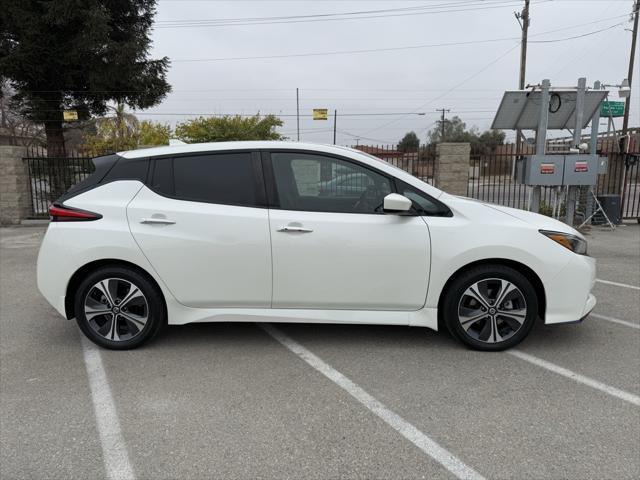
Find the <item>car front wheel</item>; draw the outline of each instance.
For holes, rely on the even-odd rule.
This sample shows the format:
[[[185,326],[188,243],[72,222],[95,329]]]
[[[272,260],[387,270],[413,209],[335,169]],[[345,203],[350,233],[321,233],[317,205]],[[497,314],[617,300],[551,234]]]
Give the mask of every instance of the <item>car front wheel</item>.
[[[80,285],[75,298],[75,312],[76,320],[80,328],[89,339],[98,345],[106,348],[119,350],[136,348],[154,336],[163,324],[166,316],[162,297],[156,286],[148,279],[133,269],[118,266],[101,268],[88,275]]]
[[[528,334],[537,318],[538,304],[536,293],[530,281],[517,270],[503,265],[484,265],[468,270],[454,279],[447,292],[443,303],[445,324],[452,334],[470,347],[478,350],[495,351],[507,349],[521,342]]]

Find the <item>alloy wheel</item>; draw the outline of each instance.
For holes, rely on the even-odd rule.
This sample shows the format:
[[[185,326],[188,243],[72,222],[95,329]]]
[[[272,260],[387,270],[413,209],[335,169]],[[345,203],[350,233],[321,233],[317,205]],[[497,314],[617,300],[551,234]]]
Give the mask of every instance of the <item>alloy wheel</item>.
[[[117,342],[129,340],[140,334],[147,323],[149,316],[149,309],[146,297],[137,285],[121,278],[107,278],[96,283],[89,289],[84,302],[84,312],[87,323],[96,333],[108,340]]]
[[[461,296],[458,306],[458,321],[467,335],[478,341],[486,343],[498,343],[509,339],[521,329],[527,317],[527,307],[524,295],[516,285],[507,280],[496,278],[488,278],[476,282],[467,288]]]

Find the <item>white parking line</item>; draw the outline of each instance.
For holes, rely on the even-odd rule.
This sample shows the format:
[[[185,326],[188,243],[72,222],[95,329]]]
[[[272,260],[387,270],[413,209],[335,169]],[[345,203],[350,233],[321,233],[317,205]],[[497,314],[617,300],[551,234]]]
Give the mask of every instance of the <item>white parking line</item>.
[[[482,480],[485,478],[422,432],[385,406],[348,378],[323,361],[323,360],[271,325],[267,324],[259,324],[260,327],[285,347],[303,360],[312,367],[339,386],[417,447],[460,479]]]
[[[104,462],[108,480],[134,480],[135,478],[121,431],[116,409],[98,348],[81,334],[81,340],[84,359],[90,387],[96,421],[101,443]]]
[[[606,280],[598,279],[595,281],[604,284],[606,284],[616,286],[632,289],[636,290],[640,290],[640,287],[628,284],[615,282]]]
[[[600,319],[615,323],[629,327],[637,329],[640,329],[640,324],[638,324],[631,322],[615,318],[593,313],[590,313],[589,316],[599,319]]]
[[[582,384],[586,385],[623,400],[640,407],[640,396],[624,391],[600,382],[567,369],[542,359],[518,350],[508,350],[507,353],[530,363],[558,374]]]

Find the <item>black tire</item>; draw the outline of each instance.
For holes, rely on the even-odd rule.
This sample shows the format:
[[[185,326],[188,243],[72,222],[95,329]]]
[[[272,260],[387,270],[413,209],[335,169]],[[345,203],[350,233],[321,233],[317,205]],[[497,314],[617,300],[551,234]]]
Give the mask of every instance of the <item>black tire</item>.
[[[143,274],[134,269],[122,266],[104,266],[90,273],[80,284],[76,292],[74,308],[75,317],[79,327],[88,339],[100,346],[108,349],[119,350],[133,349],[150,340],[161,328],[166,322],[166,311],[162,295],[157,286]],[[92,322],[88,320],[85,311],[85,302],[95,302],[96,294],[100,295],[95,286],[101,282],[106,282],[107,279],[116,280],[117,285],[129,283],[138,288],[144,298],[136,300],[142,305],[130,307],[142,309],[147,318],[144,327],[129,321],[122,316],[117,319],[115,325],[119,332],[124,333],[122,337],[131,337],[118,340],[112,340],[106,337],[96,329],[101,321],[107,330],[109,319],[114,317],[109,314],[94,316]],[[125,298],[119,300],[116,293],[113,306],[121,300],[126,300],[126,294],[122,294]],[[105,308],[113,307],[106,302]],[[124,307],[122,312],[124,316],[127,307]],[[91,299],[87,298],[91,293]]]
[[[517,345],[529,334],[538,316],[538,301],[536,293],[529,280],[515,269],[502,265],[483,265],[461,272],[449,285],[443,301],[443,312],[444,322],[451,334],[473,349],[484,351],[501,351]],[[495,306],[495,300],[489,301],[492,296],[500,301],[500,285],[506,286],[505,290],[509,291],[509,283],[519,291],[511,291],[506,298],[511,298]],[[481,286],[485,294],[481,293],[478,301],[475,296],[467,293],[473,285],[476,292]],[[497,307],[508,305],[522,307],[524,303],[525,313],[516,315],[515,311],[521,313],[523,309],[498,309]],[[478,312],[478,316],[472,313],[461,317],[462,312]],[[486,310],[486,316],[477,320],[472,320],[481,316]],[[467,331],[461,322],[469,326]],[[502,333],[505,340],[500,340]]]

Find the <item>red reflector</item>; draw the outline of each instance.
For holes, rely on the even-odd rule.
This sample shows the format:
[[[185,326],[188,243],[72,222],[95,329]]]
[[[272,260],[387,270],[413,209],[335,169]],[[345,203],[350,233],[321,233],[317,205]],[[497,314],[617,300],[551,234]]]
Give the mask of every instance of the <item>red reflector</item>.
[[[58,205],[50,205],[49,212],[52,221],[87,221],[96,220],[102,218],[100,214]]]

